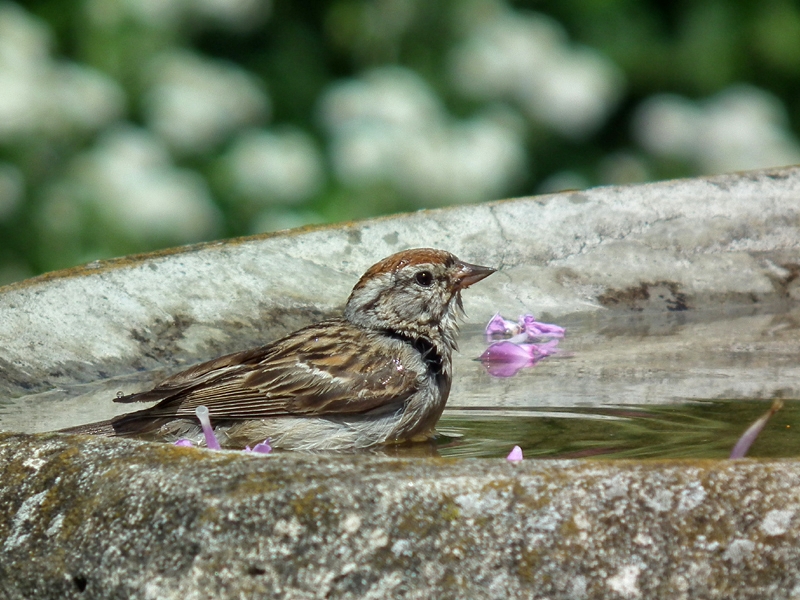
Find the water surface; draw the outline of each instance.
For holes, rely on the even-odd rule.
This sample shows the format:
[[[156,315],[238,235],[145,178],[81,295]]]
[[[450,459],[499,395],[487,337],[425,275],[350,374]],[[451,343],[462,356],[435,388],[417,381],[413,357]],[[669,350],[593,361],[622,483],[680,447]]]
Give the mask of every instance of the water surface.
[[[476,358],[487,348],[481,321],[473,320],[463,328],[454,362],[454,378],[450,400],[438,427],[441,435],[430,450],[397,450],[414,455],[435,452],[443,456],[505,457],[514,445],[521,446],[527,458],[582,457],[611,458],[725,458],[747,426],[768,410],[773,398],[785,399],[785,406],[771,420],[748,454],[754,457],[800,457],[800,308],[790,307],[765,313],[741,307],[715,311],[688,311],[656,314],[595,312],[572,315],[559,319],[537,314],[540,320],[565,326],[568,334],[559,346],[562,352],[508,378],[493,378]],[[164,377],[212,356],[195,355],[148,370],[109,367],[107,377],[94,381],[67,381],[43,392],[0,399],[0,430],[40,432],[106,419],[138,407],[113,403],[115,394],[147,390]]]
[[[511,410],[491,408],[448,411],[440,421],[437,451],[441,456],[460,457],[505,457],[514,445],[520,445],[526,458],[576,458],[643,459],[666,458],[716,459],[727,458],[738,439],[749,426],[769,409],[771,401],[714,400],[694,402],[676,406],[632,406],[589,408]],[[800,456],[800,401],[786,401],[783,408],[773,416],[749,451],[748,457],[773,458],[792,458]]]

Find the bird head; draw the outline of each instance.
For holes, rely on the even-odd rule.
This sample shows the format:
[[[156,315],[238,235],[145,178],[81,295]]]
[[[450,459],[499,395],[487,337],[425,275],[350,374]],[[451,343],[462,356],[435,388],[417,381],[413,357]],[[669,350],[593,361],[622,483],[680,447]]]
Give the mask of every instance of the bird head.
[[[454,348],[458,314],[463,312],[461,291],[496,271],[491,268],[470,264],[460,260],[452,254],[442,250],[422,248],[402,251],[385,258],[368,269],[353,289],[345,309],[345,318],[354,324],[365,328],[395,332],[413,339],[424,337],[434,342],[440,340]]]

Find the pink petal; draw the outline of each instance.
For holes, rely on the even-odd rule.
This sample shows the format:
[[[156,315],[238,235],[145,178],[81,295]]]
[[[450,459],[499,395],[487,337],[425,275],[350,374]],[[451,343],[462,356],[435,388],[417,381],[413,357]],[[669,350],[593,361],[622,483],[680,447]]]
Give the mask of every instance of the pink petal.
[[[221,447],[216,437],[210,421],[209,411],[207,407],[203,406],[198,406],[195,411],[200,422],[205,437],[207,448],[220,451]]]
[[[531,337],[539,337],[543,336],[563,338],[565,334],[565,328],[553,324],[549,324],[536,321],[533,315],[527,314],[520,318],[520,328],[524,331]]]
[[[782,408],[783,404],[782,400],[776,399],[769,410],[757,420],[744,432],[735,445],[730,455],[731,459],[743,458],[749,450],[752,444],[756,439],[766,424],[773,414]]]
[[[548,356],[558,353],[558,349],[559,339],[555,339],[548,342],[537,344],[529,344],[533,356],[536,361]]]
[[[499,313],[496,313],[486,326],[485,333],[489,340],[497,336],[513,335],[519,333],[519,326],[514,322],[503,319]]]
[[[500,341],[491,344],[484,352],[479,359],[485,362],[501,362],[505,363],[520,362],[526,363],[531,359],[531,355],[528,344],[519,344],[508,341]]]
[[[532,355],[530,345],[526,344],[517,344],[507,341],[502,341],[491,344],[479,358],[486,368],[490,375],[497,377],[510,377],[514,375],[521,369],[527,366],[534,364],[534,359]]]
[[[272,449],[269,438],[263,442],[256,444],[252,449],[247,445],[244,451],[247,452],[253,452],[258,453],[267,454],[271,453]]]
[[[489,374],[495,377],[510,377],[515,375],[520,369],[533,366],[542,359],[558,352],[557,346],[560,340],[552,340],[546,343],[540,344],[515,343],[509,340],[492,343],[479,358]]]
[[[485,329],[485,334],[489,336],[497,334],[505,334],[505,325],[503,319],[498,312],[490,320]]]
[[[506,341],[516,344],[523,344],[529,342],[529,337],[527,333],[523,331],[523,332],[517,334],[507,339]]]
[[[183,447],[191,447],[193,446],[192,442],[188,439],[184,438],[181,438],[174,442],[175,447],[176,446]]]
[[[519,446],[515,445],[507,457],[507,460],[513,462],[518,462],[523,460],[523,454],[521,449]]]

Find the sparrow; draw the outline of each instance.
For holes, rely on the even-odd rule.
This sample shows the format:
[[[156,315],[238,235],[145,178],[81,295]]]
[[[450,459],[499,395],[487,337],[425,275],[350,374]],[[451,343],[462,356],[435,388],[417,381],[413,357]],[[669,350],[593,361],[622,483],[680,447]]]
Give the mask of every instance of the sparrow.
[[[469,264],[443,250],[422,248],[400,251],[371,266],[352,289],[342,316],[307,326],[269,344],[203,362],[163,380],[151,390],[115,398],[121,403],[156,402],[154,406],[97,423],[61,430],[70,433],[87,433],[165,441],[186,438],[202,446],[204,439],[194,410],[206,405],[222,448],[241,448],[268,439],[273,447],[304,451],[365,449],[378,445],[429,440],[450,394],[452,374],[452,352],[457,349],[458,318],[463,315],[461,291],[495,272],[493,268]]]

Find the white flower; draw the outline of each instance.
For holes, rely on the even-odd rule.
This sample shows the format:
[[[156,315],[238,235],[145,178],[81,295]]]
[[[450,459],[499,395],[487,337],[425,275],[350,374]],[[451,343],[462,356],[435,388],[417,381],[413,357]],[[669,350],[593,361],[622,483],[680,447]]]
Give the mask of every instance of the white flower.
[[[321,114],[323,122],[332,132],[337,133],[350,127],[364,123],[397,127],[424,128],[430,123],[441,120],[444,110],[439,100],[422,78],[412,71],[401,67],[390,66],[375,69],[366,73],[359,79],[341,81],[335,84],[324,94],[321,104]]]
[[[238,136],[222,162],[228,170],[233,188],[243,197],[260,202],[296,203],[309,199],[319,192],[324,182],[325,174],[322,156],[311,136],[298,129],[286,129],[282,131],[250,130]]]
[[[706,107],[704,125],[699,142],[704,147],[705,153],[699,157],[705,172],[721,172],[789,165],[800,162],[800,145],[787,129],[788,120],[785,109],[780,100],[769,93],[751,86],[742,85],[732,87],[718,94]]]
[[[67,63],[54,71],[52,81],[52,103],[61,113],[65,121],[80,129],[87,130],[95,130],[114,121],[121,116],[125,102],[124,92],[114,80],[99,72],[81,65]]]
[[[525,150],[516,132],[490,118],[478,118],[429,131],[423,135],[406,137],[396,148],[397,164],[394,173],[395,182],[398,187],[421,199],[436,202],[471,202],[500,197],[511,184],[517,181],[525,167]]]
[[[567,40],[564,30],[556,21],[546,16],[532,13],[523,16],[510,11],[503,11],[490,18],[476,23],[473,32],[451,53],[450,62],[452,79],[457,89],[469,96],[485,99],[515,96],[520,85],[551,63],[555,57],[563,53]]]
[[[269,102],[255,77],[236,66],[225,62],[208,60],[184,51],[171,51],[157,57],[153,65],[154,83],[145,96],[145,108],[146,118],[150,127],[178,151],[186,153],[203,153],[209,151],[239,128],[263,120],[268,116]]]
[[[581,138],[593,132],[603,124],[621,96],[623,85],[622,72],[612,63],[598,52],[588,48],[581,48],[555,55],[538,71],[519,81],[517,96],[533,117],[541,121],[563,135],[574,138]]]
[[[339,180],[349,186],[364,186],[386,183],[423,203],[464,202],[500,197],[520,176],[526,163],[524,146],[514,118],[506,118],[508,114],[482,116],[459,122],[449,118],[435,95],[420,77],[408,70],[392,67],[370,72],[360,79],[337,84],[323,97],[322,116],[332,135],[331,148],[333,169]]]
[[[451,58],[451,77],[456,87],[466,95],[479,99],[513,99],[534,119],[541,122],[565,136],[576,138],[588,135],[602,125],[621,97],[624,84],[622,72],[612,61],[593,49],[570,45],[563,28],[549,17],[533,13],[523,14],[510,11],[502,11],[476,24],[463,43],[454,49]]]
[[[55,186],[47,196],[44,209],[45,217],[55,211],[63,211],[83,200],[89,201],[108,225],[135,238],[162,242],[183,243],[201,240],[212,234],[218,225],[219,215],[212,201],[205,182],[197,173],[172,166],[169,154],[160,142],[146,131],[127,126],[114,128],[103,135],[94,149],[76,159],[75,171],[71,179]]]
[[[0,5],[0,139],[10,139],[35,134],[51,135],[73,130],[95,130],[116,119],[123,113],[125,102],[124,93],[117,83],[98,71],[72,63],[52,61],[49,55],[49,32],[46,25],[9,3]]]
[[[703,111],[697,104],[686,98],[673,94],[659,94],[647,99],[638,109],[634,119],[634,133],[638,141],[647,151],[659,156],[679,158],[690,158],[695,151],[696,140],[703,118]]]
[[[0,66],[4,69],[26,69],[33,65],[49,61],[51,35],[47,24],[26,12],[16,4],[5,2],[0,5]]]
[[[779,100],[767,92],[748,85],[737,85],[724,90],[715,96],[702,102],[694,102],[675,95],[657,95],[644,102],[637,112],[634,121],[634,132],[640,144],[648,151],[658,156],[677,158],[693,163],[700,172],[709,174],[781,166],[800,162],[800,145],[788,129],[785,109]]]

